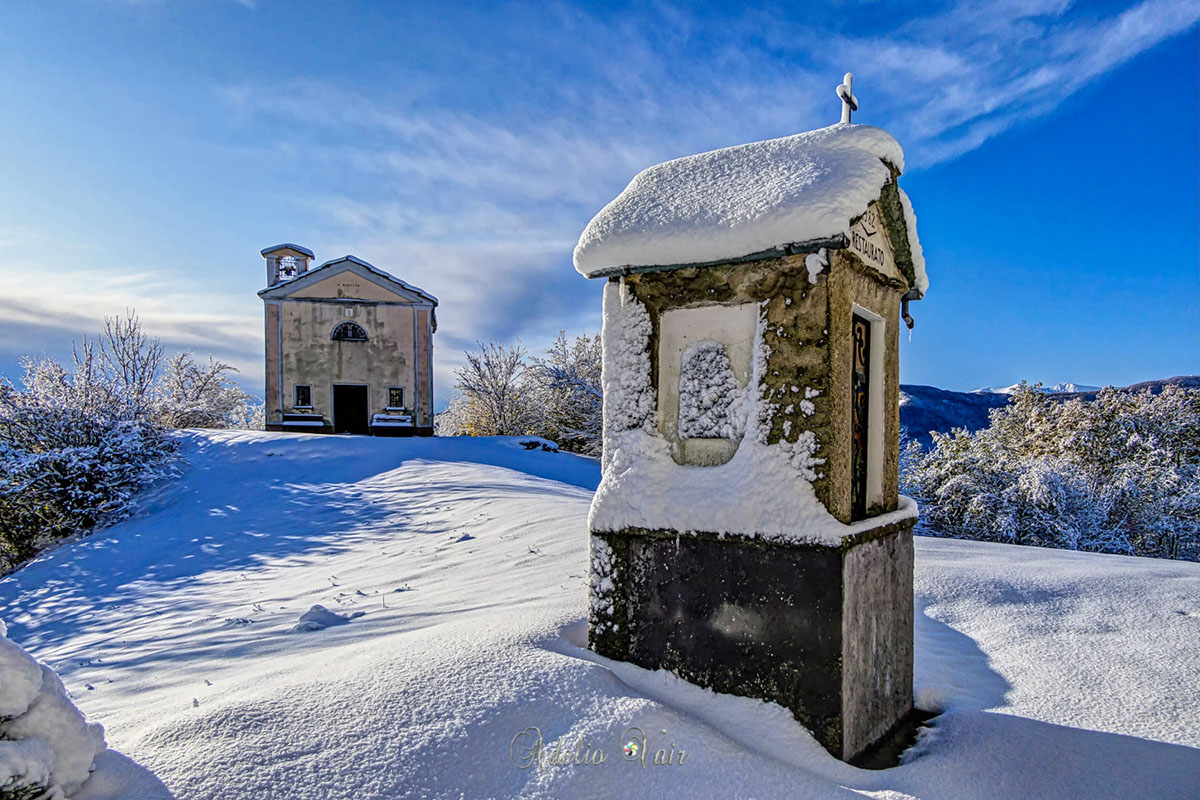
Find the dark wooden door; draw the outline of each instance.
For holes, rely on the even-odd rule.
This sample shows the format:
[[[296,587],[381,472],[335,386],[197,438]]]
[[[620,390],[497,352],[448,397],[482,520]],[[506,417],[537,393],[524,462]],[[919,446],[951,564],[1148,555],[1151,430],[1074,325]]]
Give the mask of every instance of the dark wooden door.
[[[870,376],[870,322],[855,314],[852,324],[853,369],[851,390],[852,404],[852,458],[851,485],[852,517],[859,520],[866,516],[867,494]]]
[[[356,385],[336,385],[332,387],[333,403],[334,429],[335,433],[369,434],[368,423],[368,387]]]

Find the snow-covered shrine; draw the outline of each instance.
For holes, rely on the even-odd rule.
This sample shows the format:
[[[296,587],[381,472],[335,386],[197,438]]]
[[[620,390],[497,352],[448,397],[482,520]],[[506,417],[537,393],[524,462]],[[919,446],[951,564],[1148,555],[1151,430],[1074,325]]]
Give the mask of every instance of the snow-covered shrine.
[[[912,536],[917,506],[898,494],[898,337],[911,301],[922,298],[928,285],[911,204],[897,182],[904,166],[902,149],[888,132],[848,121],[857,104],[848,77],[837,93],[843,100],[843,122],[827,128],[677,159],[645,169],[588,224],[574,252],[575,268],[586,277],[606,279],[603,312],[604,451],[602,479],[591,509],[592,559],[589,646],[604,656],[674,673],[705,688],[780,702],[836,757],[854,761],[898,729],[912,712],[913,615]]]

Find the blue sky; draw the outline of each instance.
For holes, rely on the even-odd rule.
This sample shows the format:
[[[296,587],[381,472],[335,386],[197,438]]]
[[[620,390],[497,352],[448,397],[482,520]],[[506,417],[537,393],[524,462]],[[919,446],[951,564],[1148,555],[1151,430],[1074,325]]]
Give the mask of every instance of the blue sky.
[[[599,329],[599,287],[573,272],[570,253],[583,226],[639,169],[672,157],[813,128],[837,122],[840,106],[833,89],[849,69],[862,107],[854,120],[888,128],[906,149],[908,170],[902,180],[916,207],[932,285],[902,350],[902,381],[962,390],[1027,380],[1117,384],[1200,371],[1200,272],[1198,268],[1200,40],[1195,2],[991,2],[782,4],[743,9],[712,4],[525,5],[107,0],[56,4],[16,1],[0,11],[0,372],[14,378],[20,353],[66,354],[72,339],[100,328],[102,316],[133,307],[168,346],[211,353],[240,366],[247,388],[261,388],[261,248],[284,240],[305,244],[323,260],[351,252],[440,297],[436,393],[445,399],[464,348],[493,337],[541,348],[562,328],[572,333]]]

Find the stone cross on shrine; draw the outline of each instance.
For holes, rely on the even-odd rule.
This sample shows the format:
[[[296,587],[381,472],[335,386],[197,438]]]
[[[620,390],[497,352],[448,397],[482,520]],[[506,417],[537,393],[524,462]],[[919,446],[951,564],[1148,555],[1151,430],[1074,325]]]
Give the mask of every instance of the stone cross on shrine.
[[[858,103],[857,99],[852,92],[852,85],[853,77],[852,73],[847,72],[844,76],[843,83],[837,87],[836,92],[838,96],[842,101],[842,110],[841,123],[848,124],[851,122],[851,111],[858,111]]]

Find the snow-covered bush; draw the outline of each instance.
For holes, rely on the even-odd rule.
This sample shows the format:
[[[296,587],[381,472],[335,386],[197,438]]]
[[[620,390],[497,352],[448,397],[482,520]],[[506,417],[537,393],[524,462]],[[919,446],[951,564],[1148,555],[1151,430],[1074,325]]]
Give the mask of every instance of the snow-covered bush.
[[[85,342],[76,350],[71,371],[52,359],[24,360],[21,388],[0,380],[0,574],[32,557],[53,540],[117,519],[127,513],[134,493],[167,471],[174,446],[152,419],[144,398],[131,393],[126,377],[106,365],[98,349]]]
[[[180,427],[261,427],[261,404],[229,382],[230,366],[210,359],[207,366],[198,365],[189,352],[165,360],[160,343],[144,333],[136,315],[128,311],[124,317],[106,317],[104,330],[96,340],[84,339],[73,351],[69,367],[49,358],[22,360],[23,375],[18,385],[0,378],[0,575],[25,561],[58,538],[118,520],[128,512],[137,490],[169,472],[174,448],[165,430]]]
[[[1010,405],[991,411],[991,426],[971,434],[963,429],[933,436],[933,448],[924,454],[912,443],[901,452],[901,487],[922,501],[922,529],[931,534],[1093,551],[1196,560],[1200,555],[1200,421],[1200,392],[1168,384],[1159,395],[1102,389],[1094,401],[1059,401],[1026,385],[1016,392]]]
[[[71,701],[60,679],[47,665],[40,664],[7,636],[6,626],[0,621],[0,767],[0,800],[64,800],[77,791],[89,777],[96,756],[106,748],[103,727],[96,723],[89,723]]]

